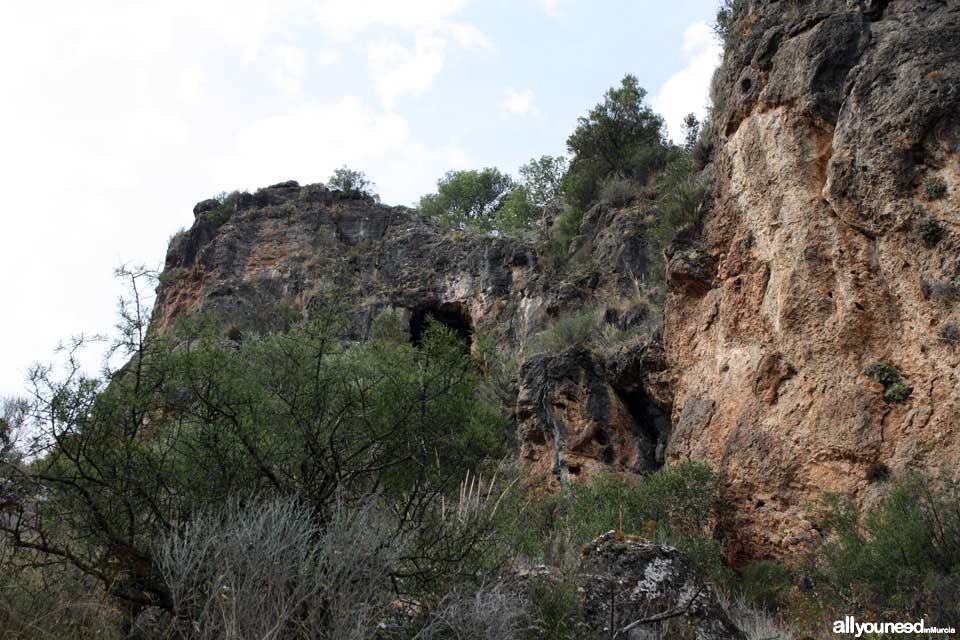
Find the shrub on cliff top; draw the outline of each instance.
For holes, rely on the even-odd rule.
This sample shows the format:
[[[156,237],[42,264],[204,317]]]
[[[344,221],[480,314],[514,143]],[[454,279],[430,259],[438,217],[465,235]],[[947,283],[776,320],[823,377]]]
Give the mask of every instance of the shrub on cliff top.
[[[579,118],[578,125],[567,141],[567,147],[573,157],[563,181],[563,192],[569,203],[575,206],[585,208],[597,200],[602,183],[608,177],[617,174],[642,184],[649,174],[662,168],[666,161],[667,146],[664,131],[664,120],[645,103],[646,92],[639,84],[636,76],[627,74],[622,80],[619,87],[609,89],[600,103],[590,110],[587,116]]]
[[[514,179],[495,168],[488,167],[481,170],[457,171],[449,171],[437,182],[437,192],[423,196],[419,203],[419,210],[425,216],[445,225],[459,227],[471,227],[486,230],[495,228],[496,213],[507,196],[515,187]]]
[[[376,198],[375,189],[375,184],[368,178],[364,172],[350,169],[346,165],[334,170],[327,182],[327,187],[331,189],[349,193],[359,193]]]

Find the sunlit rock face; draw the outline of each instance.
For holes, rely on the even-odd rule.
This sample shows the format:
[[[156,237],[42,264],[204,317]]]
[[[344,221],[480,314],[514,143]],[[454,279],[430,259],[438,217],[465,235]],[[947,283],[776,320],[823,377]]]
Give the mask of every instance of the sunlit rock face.
[[[886,464],[896,477],[916,468],[958,476],[960,455],[960,415],[957,284],[960,272],[960,4],[949,2],[824,1],[799,3],[759,0],[746,3],[714,85],[716,138],[705,173],[712,191],[700,237],[679,247],[670,262],[672,291],[666,314],[665,345],[676,381],[668,459],[710,461],[727,479],[724,492],[733,505],[727,547],[742,557],[789,554],[821,540],[807,509],[824,492],[840,492],[870,505],[885,489],[866,477],[872,464]],[[903,400],[864,373],[876,361],[896,366],[910,392]]]

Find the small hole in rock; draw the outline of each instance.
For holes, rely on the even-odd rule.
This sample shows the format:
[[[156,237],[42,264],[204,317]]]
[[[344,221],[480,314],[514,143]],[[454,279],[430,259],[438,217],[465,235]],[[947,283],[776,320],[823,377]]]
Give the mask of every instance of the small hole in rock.
[[[745,78],[740,81],[740,86],[741,92],[745,93],[749,92],[752,87],[752,80],[748,78]]]

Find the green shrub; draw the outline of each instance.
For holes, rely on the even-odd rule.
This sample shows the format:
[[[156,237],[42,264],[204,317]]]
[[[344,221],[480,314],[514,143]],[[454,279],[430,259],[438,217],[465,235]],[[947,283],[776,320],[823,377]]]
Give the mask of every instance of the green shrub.
[[[886,387],[891,386],[901,380],[901,374],[898,368],[888,363],[882,362],[876,362],[867,366],[864,371],[870,378]]]
[[[651,231],[651,245],[660,253],[665,250],[677,232],[686,227],[697,224],[699,217],[699,208],[704,196],[704,189],[696,182],[691,159],[687,154],[682,154],[669,163],[660,179],[658,189],[656,220]]]
[[[437,182],[437,192],[423,196],[420,200],[419,207],[421,214],[438,222],[443,225],[462,228],[468,226],[484,230],[496,228],[496,214],[503,201],[516,186],[512,178],[495,168],[487,168],[482,170],[458,171],[449,171]]]
[[[532,579],[530,587],[530,597],[534,619],[530,635],[531,639],[576,640],[581,637],[577,628],[581,615],[581,605],[576,583],[569,579],[552,580],[544,576],[539,576]]]
[[[140,341],[134,324],[124,332],[131,353],[141,354],[107,383],[77,375],[59,379],[50,368],[36,367],[32,379],[38,411],[57,418],[40,425],[40,436],[50,443],[45,455],[25,470],[25,480],[46,498],[39,513],[18,500],[4,508],[30,517],[0,517],[0,532],[16,545],[41,545],[40,562],[64,561],[103,584],[118,601],[137,602],[147,598],[169,609],[171,591],[157,576],[155,550],[160,538],[187,525],[193,515],[228,499],[268,492],[271,497],[293,497],[326,522],[339,506],[375,498],[394,519],[390,526],[410,539],[404,588],[430,591],[446,577],[480,570],[472,555],[485,541],[482,529],[447,528],[437,514],[441,497],[454,495],[464,474],[505,453],[505,421],[479,399],[480,373],[456,333],[437,323],[429,323],[419,347],[376,340],[358,345],[341,340],[349,326],[333,299],[315,308],[311,318],[283,332],[246,336],[240,344],[225,344],[218,323],[184,324],[178,331]],[[109,574],[96,568],[109,565]]]
[[[884,397],[887,402],[896,403],[903,402],[909,397],[912,392],[912,388],[903,381],[902,375],[898,368],[888,363],[882,362],[876,362],[867,366],[863,372],[884,387]]]
[[[943,198],[947,192],[947,186],[945,181],[940,176],[932,175],[925,178],[922,189],[927,200],[935,200]]]
[[[737,41],[736,37],[735,23],[742,10],[744,5],[743,0],[722,0],[715,17],[714,27],[714,31],[727,48],[734,46]]]
[[[514,232],[528,229],[532,226],[541,210],[533,201],[530,191],[525,186],[516,186],[504,198],[494,217],[493,227],[504,232]]]
[[[789,568],[778,562],[771,560],[762,560],[749,565],[742,570],[740,578],[740,586],[743,593],[751,602],[767,611],[778,611],[786,606],[794,580],[793,574]]]
[[[377,198],[375,191],[375,184],[368,178],[364,172],[350,169],[343,165],[342,167],[335,170],[328,180],[326,184],[329,189],[341,191],[347,193],[358,193],[372,197]]]
[[[563,266],[569,257],[569,252],[571,244],[578,234],[584,215],[583,210],[567,207],[556,218],[547,233],[547,237],[541,249],[547,267],[556,270]]]
[[[895,619],[922,617],[929,620],[960,620],[960,603],[956,596],[960,589],[960,491],[955,483],[944,481],[944,488],[938,492],[930,478],[914,475],[896,484],[883,501],[862,515],[850,502],[835,496],[826,498],[827,514],[823,523],[833,536],[833,540],[822,548],[821,587],[837,607],[852,615],[874,612]]]
[[[527,344],[525,352],[528,356],[541,353],[553,353],[561,351],[572,346],[584,346],[590,344],[599,329],[602,314],[596,309],[586,309],[559,316],[544,330],[534,336]]]
[[[500,527],[519,553],[536,561],[545,561],[563,566],[578,558],[580,547],[607,531],[618,530],[675,545],[687,554],[696,567],[713,580],[728,581],[731,575],[722,558],[720,543],[711,537],[711,522],[719,507],[719,476],[706,464],[685,462],[665,467],[644,478],[611,474],[595,477],[590,484],[579,482],[565,484],[560,491],[540,497],[514,496],[514,501],[504,506]]]
[[[612,175],[602,181],[599,195],[600,201],[615,206],[624,206],[631,203],[637,198],[638,192],[637,186],[629,179],[619,175]]]
[[[566,143],[573,157],[563,182],[562,191],[571,205],[585,209],[596,201],[603,181],[610,176],[618,174],[642,184],[650,174],[664,167],[669,149],[665,141],[663,119],[645,103],[646,91],[640,87],[635,76],[626,74],[619,87],[609,89],[602,102],[591,109],[587,116],[579,118],[577,127]]]
[[[403,315],[398,309],[387,308],[376,315],[371,322],[370,339],[384,344],[398,346],[410,341],[409,325],[404,321]]]
[[[918,232],[925,245],[929,247],[936,246],[942,240],[946,233],[945,228],[935,216],[928,216],[918,223]]]
[[[895,403],[905,402],[912,392],[912,388],[902,381],[901,382],[897,382],[890,386],[885,390],[884,397],[888,402]]]

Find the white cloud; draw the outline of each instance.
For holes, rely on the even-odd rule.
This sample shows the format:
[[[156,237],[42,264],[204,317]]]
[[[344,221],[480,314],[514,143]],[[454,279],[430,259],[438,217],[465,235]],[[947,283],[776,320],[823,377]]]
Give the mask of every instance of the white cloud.
[[[447,43],[446,39],[430,36],[422,36],[417,38],[412,49],[393,42],[379,43],[368,48],[368,58],[374,81],[376,91],[385,106],[392,107],[399,97],[407,95],[420,95],[430,89],[436,76],[442,71],[445,62]]]
[[[279,63],[273,74],[273,80],[276,86],[288,97],[298,96],[302,91],[302,78],[305,69],[306,57],[305,51],[299,47],[288,43],[277,48],[277,55]]]
[[[391,34],[389,38],[367,48],[367,56],[376,92],[385,106],[391,108],[399,97],[421,95],[429,90],[446,63],[448,46],[452,42],[466,48],[490,49],[494,44],[476,25],[455,20],[467,7],[470,0],[407,0],[401,3],[394,0],[321,0],[316,4],[315,20],[336,41],[344,44],[353,40],[361,33],[374,30]],[[400,44],[401,36],[414,38],[411,46]]]
[[[559,10],[560,0],[535,0],[543,9],[549,16],[555,17],[559,15]]]
[[[535,94],[533,90],[528,88],[521,89],[507,88],[504,91],[503,107],[510,113],[518,115],[528,115],[536,113]]]
[[[469,0],[405,0],[401,2],[394,0],[321,0],[315,4],[315,18],[320,25],[340,39],[349,40],[361,31],[374,27],[381,27],[413,31],[436,30],[467,7]]]
[[[709,100],[709,87],[713,72],[719,63],[722,55],[722,48],[717,42],[713,31],[705,22],[697,22],[688,26],[683,35],[683,52],[686,59],[686,66],[680,71],[668,78],[652,101],[653,108],[664,116],[670,137],[677,143],[683,140],[682,122],[685,115],[692,112],[702,120],[706,113]]]
[[[180,71],[177,83],[176,94],[180,101],[187,106],[193,106],[199,103],[205,93],[206,76],[203,70],[198,66],[194,64],[189,64]]]

